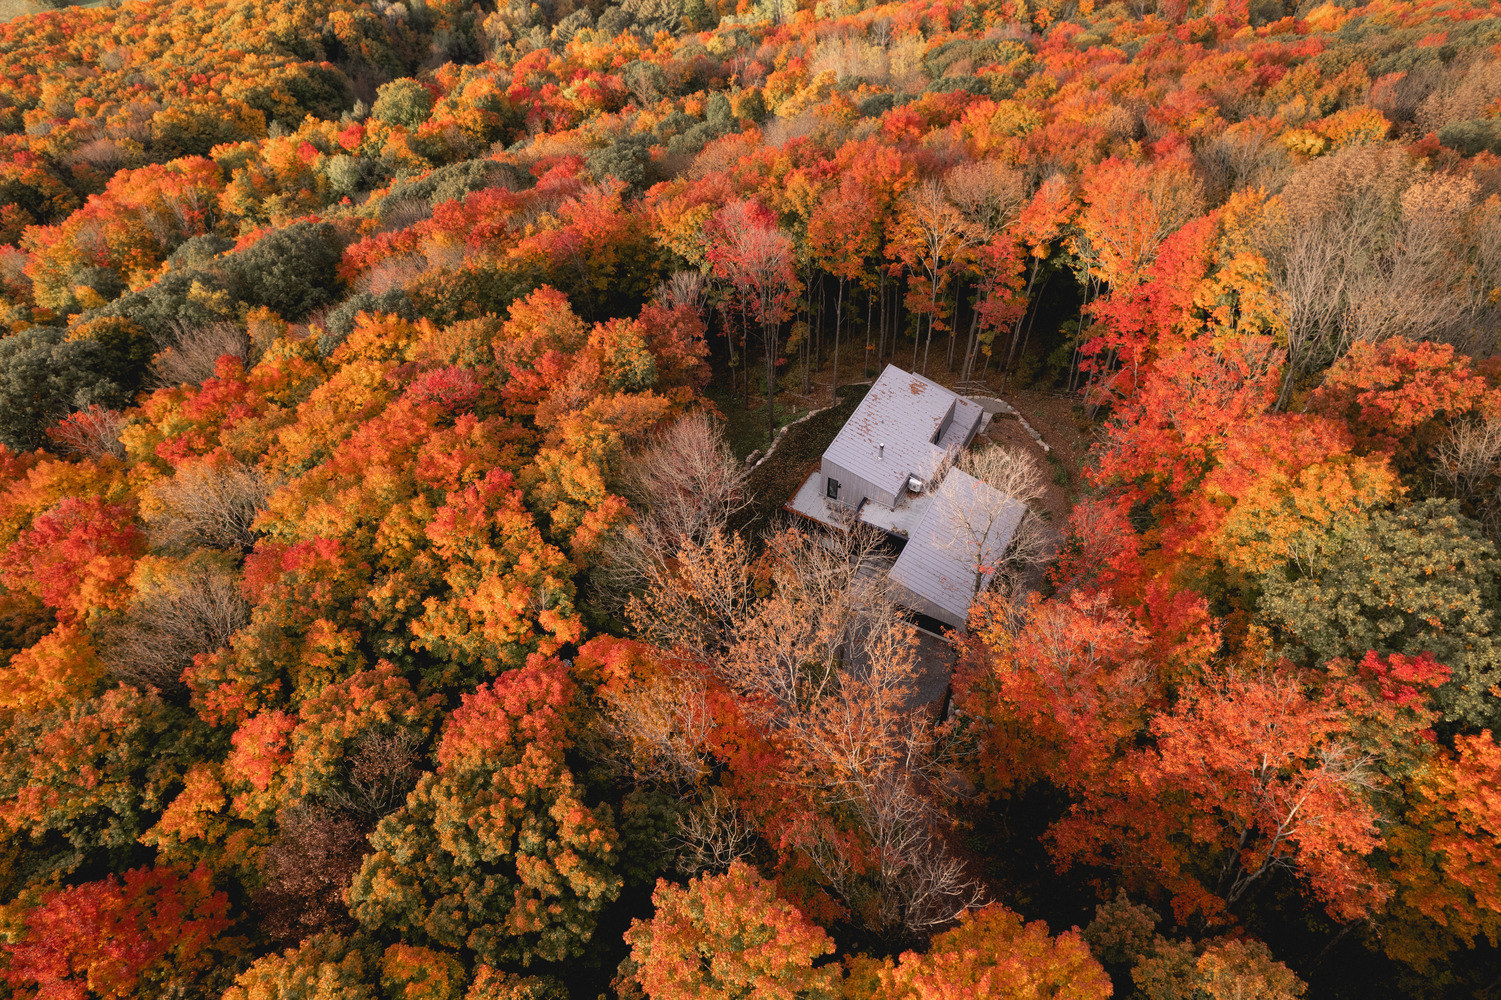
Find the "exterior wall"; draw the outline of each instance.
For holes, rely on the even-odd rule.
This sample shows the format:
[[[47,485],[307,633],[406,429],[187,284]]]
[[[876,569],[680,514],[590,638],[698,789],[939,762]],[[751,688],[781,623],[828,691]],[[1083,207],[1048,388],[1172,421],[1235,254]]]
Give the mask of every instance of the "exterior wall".
[[[891,581],[891,596],[893,601],[900,606],[948,625],[962,633],[966,630],[967,620],[957,616],[899,583]]]
[[[895,506],[897,497],[888,491],[853,474],[832,462],[825,456],[820,464],[821,480],[826,491],[827,478],[832,477],[840,483],[839,501],[851,507],[858,507],[861,501],[868,498],[887,506]]]
[[[949,429],[955,417],[955,412],[956,408],[955,403],[951,402],[947,411],[941,422],[937,431],[933,439],[934,443],[941,439]]]

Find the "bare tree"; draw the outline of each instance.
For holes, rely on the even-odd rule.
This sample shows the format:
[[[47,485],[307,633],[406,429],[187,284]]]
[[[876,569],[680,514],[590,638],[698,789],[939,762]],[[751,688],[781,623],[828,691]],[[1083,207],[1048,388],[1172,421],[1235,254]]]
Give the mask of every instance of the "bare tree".
[[[131,157],[124,146],[111,138],[102,137],[92,139],[80,145],[66,158],[70,165],[86,164],[106,176],[110,176],[117,170],[127,165]]]
[[[744,467],[736,461],[724,437],[721,425],[702,410],[696,410],[666,426],[628,468],[621,484],[627,498],[649,511],[654,527],[674,549],[685,539],[701,539],[726,523],[729,517],[750,503],[744,489]]]
[[[958,460],[958,468],[1009,497],[1029,506],[1043,499],[1047,492],[1046,478],[1031,455],[1021,449],[993,444],[969,448]]]
[[[212,323],[200,326],[189,326],[174,320],[172,337],[158,339],[159,352],[152,363],[157,385],[172,387],[185,384],[200,384],[215,375],[219,359],[227,355],[244,360],[249,356],[250,342],[247,333],[236,324],[227,322]]]
[[[1321,373],[1356,340],[1377,341],[1395,336],[1446,341],[1472,353],[1494,351],[1501,309],[1490,293],[1501,281],[1501,208],[1480,199],[1474,179],[1450,174],[1422,175],[1398,149],[1358,144],[1304,165],[1289,181],[1279,205],[1282,215],[1263,230],[1262,241],[1285,326],[1289,363],[1281,400],[1285,403],[1296,380]]]
[[[204,459],[183,464],[170,479],[159,480],[148,489],[149,500],[142,511],[155,542],[164,546],[190,548],[204,546],[226,549],[248,549],[254,542],[253,522],[260,510],[264,509],[272,484],[259,468],[231,459]]]
[[[1415,67],[1394,80],[1382,81],[1371,88],[1370,104],[1394,124],[1400,127],[1414,124],[1420,109],[1442,80],[1444,69],[1441,64],[1427,64]]]
[[[744,467],[732,455],[719,424],[701,409],[682,417],[662,429],[647,447],[629,462],[619,487],[637,515],[607,543],[606,563],[600,575],[606,597],[622,602],[628,593],[653,578],[660,564],[674,557],[685,542],[702,542],[727,527],[730,517],[750,503],[744,488]]]
[[[813,61],[812,73],[833,72],[839,81],[860,80],[878,84],[886,82],[889,75],[889,63],[885,42],[870,42],[852,33],[825,39],[819,42]]]
[[[1461,499],[1473,498],[1501,469],[1501,421],[1492,419],[1481,421],[1468,421],[1453,425],[1442,440],[1434,447],[1433,462],[1435,476],[1451,495]]]
[[[715,531],[701,543],[688,539],[669,563],[648,562],[644,567],[647,578],[642,593],[630,596],[624,611],[641,637],[701,662],[709,662],[736,640],[757,597],[751,578],[752,556],[748,545],[739,534]]]
[[[376,234],[404,230],[432,217],[432,206],[426,199],[414,198],[398,198],[382,202],[380,224],[374,231]]]
[[[717,531],[701,544],[687,541],[674,559],[658,563],[647,588],[630,602],[628,613],[642,633],[699,666],[679,669],[669,664],[631,694],[610,693],[602,727],[632,755],[632,775],[690,794],[713,780],[705,747],[709,724],[708,683],[716,683],[733,693],[746,721],[787,754],[788,767],[766,776],[811,805],[805,823],[788,835],[833,888],[869,918],[871,928],[895,938],[909,938],[952,919],[981,896],[941,841],[938,773],[944,759],[944,731],[912,706],[917,684],[916,634],[890,599],[880,536],[870,529],[854,525],[849,532],[811,535],[791,529],[769,538],[759,593],[748,549],[739,537]],[[683,863],[690,868],[723,866],[749,849],[752,840],[745,821],[711,787],[682,821]]]
[[[1416,181],[1399,195],[1397,216],[1390,221],[1389,250],[1373,261],[1371,269],[1353,289],[1344,316],[1353,340],[1381,341],[1397,335],[1417,339],[1442,339],[1466,325],[1479,305],[1466,281],[1455,280],[1464,274],[1467,223],[1477,186],[1472,179],[1441,175]]]
[[[938,835],[941,817],[935,803],[938,768],[943,759],[941,734],[924,713],[910,711],[917,670],[916,632],[889,607],[885,616],[867,627],[857,654],[837,670],[827,693],[786,727],[797,776],[832,814],[850,817],[859,833],[857,857],[848,839],[812,827],[803,843],[805,851],[827,880],[866,914],[872,929],[889,937],[910,939],[947,922],[984,900],[980,887],[966,876],[963,864],[948,852]]]
[[[928,280],[930,293],[922,371],[926,372],[932,337],[938,318],[939,296],[955,263],[976,240],[978,235],[975,229],[949,200],[943,184],[936,180],[930,180],[909,190],[904,199],[903,217],[919,248],[918,265]],[[916,345],[914,345],[914,364],[916,359]]]
[[[734,863],[749,856],[755,844],[756,832],[721,788],[710,788],[699,802],[678,818],[678,866],[685,874],[693,875],[705,871],[724,872]]]
[[[231,571],[207,562],[143,587],[125,611],[104,620],[100,627],[101,657],[114,676],[129,683],[155,687],[172,696],[185,691],[182,674],[197,654],[213,652],[227,645],[232,635],[249,621],[250,610]]]
[[[1485,117],[1501,95],[1501,64],[1489,59],[1476,61],[1462,71],[1463,75],[1453,74],[1450,79],[1459,78],[1452,89],[1434,89],[1419,104],[1415,116],[1421,133],[1435,132],[1447,124]]]
[[[1240,125],[1232,130],[1217,133],[1196,150],[1196,160],[1206,183],[1208,202],[1218,204],[1235,191],[1247,188],[1259,188],[1273,194],[1284,185],[1293,168],[1286,148],[1269,137]]]
[[[994,160],[968,162],[954,168],[945,176],[944,185],[949,199],[972,228],[977,243],[989,242],[1016,222],[1027,195],[1025,176],[1021,172],[1004,167]],[[972,314],[969,334],[960,378],[965,381],[971,377],[978,339],[980,314],[984,306],[983,301],[977,301]],[[994,284],[980,277],[985,299],[993,294]],[[957,336],[950,337],[949,368],[953,369],[953,351]]]
[[[292,944],[326,929],[345,930],[354,927],[342,895],[369,849],[364,828],[355,821],[322,809],[298,808],[284,812],[278,819],[279,835],[262,856],[261,868],[266,878],[265,885],[254,895],[253,906],[262,915],[262,927],[273,938]]]
[[[1455,424],[1434,448],[1432,454],[1435,484],[1441,492],[1464,502],[1493,538],[1501,526],[1501,420],[1489,419],[1482,421],[1468,421]]]
[[[421,736],[408,730],[399,729],[390,732],[370,731],[361,737],[347,761],[347,788],[331,795],[328,801],[342,813],[372,825],[381,818],[400,807],[421,776]]]
[[[709,287],[700,272],[691,270],[682,270],[676,272],[657,286],[654,297],[658,304],[670,309],[687,306],[701,313],[707,307]]]
[[[808,534],[791,528],[767,541],[773,564],[773,593],[757,602],[736,630],[735,640],[715,658],[713,669],[727,685],[748,697],[752,710],[769,729],[776,729],[821,701],[837,684],[839,667],[859,657],[861,644],[895,613],[889,596],[880,533],[866,526],[854,525],[839,534]]]
[[[933,477],[948,494],[957,514],[940,543],[950,546],[970,568],[972,575],[972,600],[989,584],[997,584],[1007,591],[1015,590],[1025,576],[1050,558],[1058,538],[1031,508],[1046,495],[1046,479],[1031,455],[1020,449],[991,444],[974,447],[950,458]],[[951,467],[964,475],[952,477]]]
[[[124,458],[126,453],[119,436],[126,420],[120,412],[93,404],[84,410],[76,411],[47,432],[49,437],[65,451],[98,460],[107,457]]]

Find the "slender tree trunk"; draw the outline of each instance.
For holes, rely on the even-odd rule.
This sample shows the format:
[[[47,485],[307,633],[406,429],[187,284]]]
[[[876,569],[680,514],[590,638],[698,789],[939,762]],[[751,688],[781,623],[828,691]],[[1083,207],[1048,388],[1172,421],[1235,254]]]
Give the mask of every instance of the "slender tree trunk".
[[[907,316],[907,311],[903,286],[898,286],[893,292],[895,303],[895,325],[893,329],[893,343],[892,354],[894,359],[897,349],[896,342],[897,332],[904,327]],[[914,336],[920,334],[920,323],[914,330]],[[914,348],[913,366],[914,370],[916,366],[916,348]]]
[[[972,312],[970,328],[964,360],[961,372],[961,381],[968,382],[973,374],[973,361],[976,350],[980,310],[978,301]]]
[[[1032,294],[1040,262],[1035,256],[1026,291],[1026,307],[1022,316],[1018,318],[1014,326],[1011,340],[1008,349],[1005,370],[1008,375],[1014,362],[1017,344],[1022,326],[1033,306]]]
[[[801,350],[803,365],[802,392],[806,397],[810,392],[811,343],[809,336],[805,334]]]
[[[926,375],[933,334],[936,321],[938,290],[937,274],[936,269],[930,299],[930,310],[928,318],[928,326],[923,354],[922,375]]]
[[[880,276],[879,289],[880,314],[879,319],[879,334],[876,360],[878,372],[883,367],[886,350],[888,314],[886,280],[886,274],[883,268]]]
[[[960,304],[962,300],[962,282],[956,282],[954,297],[953,321],[950,326],[946,363],[948,372],[952,373],[954,369],[954,356],[957,337],[957,332],[960,316]]]
[[[924,334],[922,317],[920,315],[914,325],[914,347],[911,365],[911,370],[918,371],[918,359],[922,344]]]
[[[1024,335],[1021,347],[1020,355],[1024,357],[1030,340],[1030,334],[1035,322],[1036,312],[1035,308],[1032,312],[1027,324],[1027,328]]]
[[[1082,346],[1084,342],[1085,322],[1088,307],[1093,297],[1098,297],[1094,293],[1094,283],[1090,281],[1086,283],[1085,295],[1080,307],[1079,319],[1076,331],[1077,342],[1071,356],[1071,367],[1069,381],[1069,392],[1075,391],[1078,387],[1078,380],[1079,368],[1082,362]]]
[[[1036,299],[1029,297],[1028,308],[1018,320],[1016,329],[1013,333],[1012,347],[1008,355],[1007,363],[1003,377],[1002,391],[1004,392],[1009,383],[1009,377],[1016,363],[1025,352],[1041,295],[1049,279],[1045,278],[1037,293]],[[1020,331],[1024,322],[1026,328],[1020,344],[1020,351],[1017,350],[1016,333]]]
[[[825,358],[825,340],[824,317],[825,313],[824,304],[825,293],[823,276],[821,273],[818,277],[818,291],[819,297],[817,319],[817,363],[821,366]],[[810,267],[809,278],[809,298],[811,310],[811,292],[813,275]]]
[[[840,278],[836,308],[836,318],[833,334],[834,341],[833,362],[833,375],[831,389],[831,402],[837,403],[837,389],[839,376],[840,328],[842,320],[842,301],[845,278]]]
[[[764,328],[764,336],[766,344],[766,360],[768,431],[768,447],[775,438],[775,394],[776,390],[775,373],[776,326],[768,323]]]
[[[742,312],[741,321],[741,348],[744,388],[744,407],[748,412],[750,408],[749,356],[748,351],[748,336],[744,314]]]
[[[867,335],[862,367],[862,378],[868,378],[870,374],[870,368],[872,341],[873,297],[870,287],[866,285],[867,295]]]

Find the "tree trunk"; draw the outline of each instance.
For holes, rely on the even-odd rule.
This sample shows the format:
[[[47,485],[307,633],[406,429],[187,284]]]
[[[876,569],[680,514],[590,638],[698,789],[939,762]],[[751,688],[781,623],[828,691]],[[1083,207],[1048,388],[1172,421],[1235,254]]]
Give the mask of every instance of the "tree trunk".
[[[1081,363],[1082,344],[1084,343],[1085,319],[1093,290],[1093,282],[1087,282],[1083,301],[1081,304],[1078,325],[1076,331],[1077,342],[1071,356],[1069,382],[1069,392],[1075,391],[1079,387],[1078,382],[1079,367]]]
[[[957,338],[957,332],[960,314],[959,306],[962,301],[962,283],[956,283],[954,298],[954,318],[950,326],[950,333],[946,364],[948,372],[952,373],[954,369],[954,356]]]
[[[833,333],[834,340],[833,363],[833,373],[831,389],[831,403],[837,403],[837,389],[839,376],[840,328],[842,320],[842,299],[845,280],[842,276],[840,279],[836,307],[836,320]]]
[[[775,374],[776,326],[769,323],[764,329],[764,337],[766,344],[766,359],[768,430],[768,447],[774,439],[776,429],[775,420],[775,393],[776,389]]]
[[[862,367],[862,378],[870,378],[870,367],[872,343],[872,333],[873,307],[874,301],[871,289],[867,285],[867,335]]]
[[[811,388],[811,368],[814,361],[814,347],[810,314],[805,316],[805,329],[802,356],[804,364],[803,368],[802,391],[804,395],[810,394]],[[811,290],[805,286],[804,303],[806,307],[810,302]]]
[[[819,298],[817,320],[817,363],[821,366],[825,358],[824,325],[824,310],[823,306],[825,294],[823,275],[820,274],[817,281]],[[810,311],[809,321],[811,330],[812,316],[811,312],[812,302],[813,273],[810,266],[808,279]]]
[[[926,375],[932,338],[936,321],[936,305],[938,293],[937,277],[935,273],[930,300],[930,310],[928,318],[928,326],[923,355],[922,375]]]
[[[1016,334],[1021,331],[1022,324],[1026,323],[1026,330],[1021,342],[1021,349],[1020,353],[1024,354],[1030,338],[1030,333],[1037,310],[1037,304],[1030,296],[1031,283],[1029,280],[1029,294],[1028,307],[1017,323],[1003,376],[1002,393],[1006,390],[1009,383],[1009,376],[1015,363],[1020,358],[1016,348]],[[1047,285],[1046,278],[1037,293],[1038,299]],[[1034,279],[1036,271],[1036,264],[1034,264]]]
[[[895,357],[897,349],[896,342],[897,332],[905,325],[906,311],[905,298],[902,285],[898,285],[893,291],[895,303],[894,307],[895,323],[892,336],[893,337],[892,356]],[[914,349],[913,367],[915,368],[916,350]],[[915,336],[920,332],[920,328],[914,332]]]
[[[1034,324],[1037,310],[1033,309],[1027,323],[1027,327],[1023,339],[1021,347],[1021,355],[1025,355],[1030,339],[1030,334]]]
[[[1014,362],[1017,344],[1023,323],[1032,307],[1032,293],[1040,262],[1035,257],[1026,291],[1026,298],[1027,304],[1022,316],[1017,319],[1013,329],[1013,334],[1008,349],[1005,370],[1008,375]]]
[[[969,381],[973,373],[973,361],[976,349],[979,317],[980,313],[978,301],[972,312],[970,330],[961,375],[961,381]]]
[[[802,392],[806,397],[810,392],[811,344],[810,339],[806,334],[803,339],[802,350],[803,369]]]
[[[748,349],[748,336],[744,313],[741,314],[741,352],[744,388],[744,407],[749,412],[750,404],[749,360]]]

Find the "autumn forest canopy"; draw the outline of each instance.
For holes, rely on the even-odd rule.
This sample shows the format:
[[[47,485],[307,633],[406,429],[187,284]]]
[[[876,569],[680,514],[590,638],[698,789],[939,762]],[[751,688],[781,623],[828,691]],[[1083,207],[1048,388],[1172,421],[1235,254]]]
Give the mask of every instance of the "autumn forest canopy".
[[[272,1000],[1250,1000],[1496,997],[1501,984],[1501,4],[1476,0],[897,0],[262,0],[113,0],[0,22],[0,998]],[[976,563],[968,628],[946,631],[910,609],[883,569],[901,538],[857,525],[827,531],[782,509],[873,379],[890,363],[973,397],[1010,401],[951,470],[1026,506],[1010,549]]]

